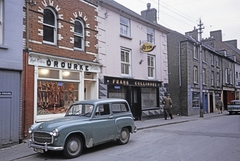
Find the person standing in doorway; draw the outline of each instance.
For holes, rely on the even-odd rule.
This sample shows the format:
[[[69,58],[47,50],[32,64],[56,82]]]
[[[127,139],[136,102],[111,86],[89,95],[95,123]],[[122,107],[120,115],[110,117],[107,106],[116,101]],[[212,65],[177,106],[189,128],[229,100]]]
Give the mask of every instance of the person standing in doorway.
[[[221,99],[221,97],[219,97],[219,99],[216,103],[216,107],[218,111],[219,114],[222,113],[223,103]]]
[[[168,114],[170,118],[173,119],[172,112],[172,99],[170,98],[170,94],[167,94],[165,98],[164,98],[162,102],[164,105],[164,116],[165,120],[167,120],[167,116]]]

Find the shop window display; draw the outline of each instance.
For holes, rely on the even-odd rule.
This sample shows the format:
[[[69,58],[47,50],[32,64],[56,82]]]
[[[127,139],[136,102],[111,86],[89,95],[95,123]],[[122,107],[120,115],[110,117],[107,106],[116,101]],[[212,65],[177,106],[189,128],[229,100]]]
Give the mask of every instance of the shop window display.
[[[78,85],[79,83],[66,82],[52,81],[40,81],[39,79],[38,83],[38,87],[37,96],[38,94],[37,103],[37,108],[38,106],[37,113],[39,115],[50,114],[65,113],[70,105],[77,100],[78,100]]]

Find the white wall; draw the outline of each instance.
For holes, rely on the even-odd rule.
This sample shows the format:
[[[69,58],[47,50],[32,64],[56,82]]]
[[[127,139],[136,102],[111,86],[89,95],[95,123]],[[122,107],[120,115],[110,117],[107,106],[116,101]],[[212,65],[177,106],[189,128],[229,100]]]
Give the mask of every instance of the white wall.
[[[146,26],[130,19],[131,29],[131,39],[120,37],[120,15],[108,10],[99,6],[98,10],[99,19],[98,17],[99,23],[99,33],[98,37],[99,41],[99,60],[103,65],[102,76],[104,75],[117,77],[121,77],[120,47],[124,47],[128,48],[132,50],[132,77],[130,78],[148,80],[147,53],[140,52],[140,45],[141,41],[147,40]],[[155,30],[155,42],[156,48],[151,52],[149,54],[155,55],[156,61],[156,79],[154,80],[163,81],[164,83],[168,83],[168,76],[167,53],[167,38],[166,34]],[[143,64],[138,64],[141,59],[143,60]],[[104,15],[107,11],[107,16]]]

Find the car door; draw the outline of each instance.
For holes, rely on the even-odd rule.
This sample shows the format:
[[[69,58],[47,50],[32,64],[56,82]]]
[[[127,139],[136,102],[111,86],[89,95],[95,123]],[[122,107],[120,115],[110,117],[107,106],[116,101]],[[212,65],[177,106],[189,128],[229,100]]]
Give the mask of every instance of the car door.
[[[115,126],[115,122],[111,114],[110,109],[110,104],[106,103],[108,104],[98,104],[95,110],[91,125],[92,132],[94,144],[99,144],[99,143],[114,139],[115,137],[116,130]]]

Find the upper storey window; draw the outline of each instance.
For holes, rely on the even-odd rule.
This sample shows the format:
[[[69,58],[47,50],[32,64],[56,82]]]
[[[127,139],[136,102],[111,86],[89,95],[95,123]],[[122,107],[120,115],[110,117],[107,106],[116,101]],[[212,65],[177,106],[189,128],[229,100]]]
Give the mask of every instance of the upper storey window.
[[[154,30],[151,28],[147,28],[147,41],[153,43],[154,43]]]
[[[123,36],[130,37],[130,20],[126,18],[121,16],[120,19],[120,34]]]
[[[57,27],[56,16],[56,14],[53,9],[49,8],[45,8],[47,9],[44,9],[43,28],[43,41],[46,43],[52,44],[56,44]]]
[[[78,20],[75,20],[74,29],[74,47],[75,49],[84,50],[84,32],[85,34],[84,27],[84,23],[80,20],[76,19]]]

